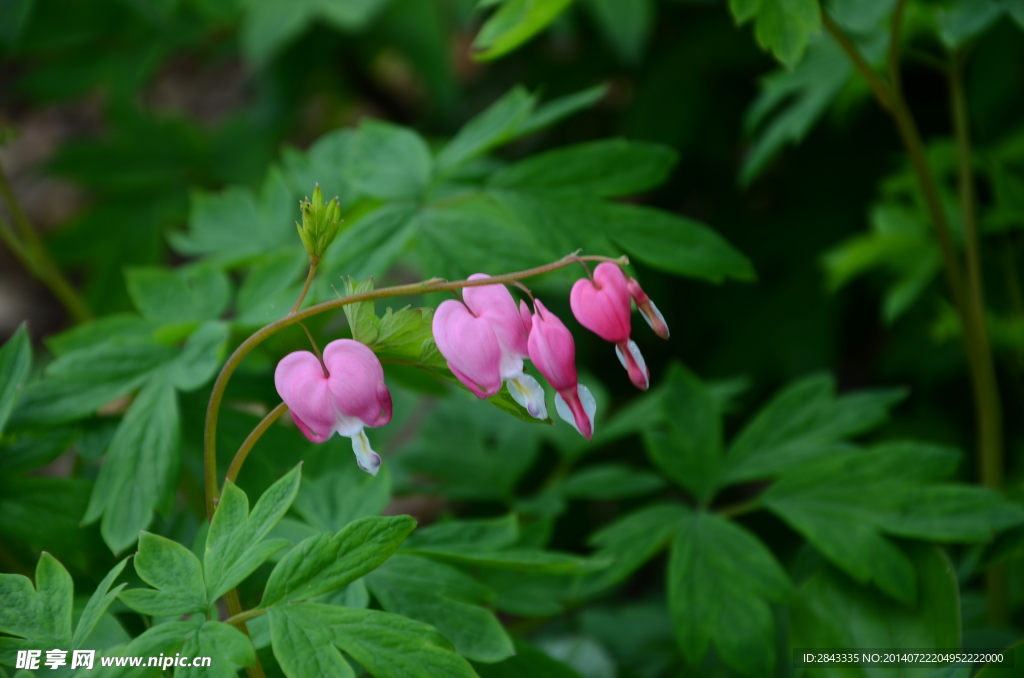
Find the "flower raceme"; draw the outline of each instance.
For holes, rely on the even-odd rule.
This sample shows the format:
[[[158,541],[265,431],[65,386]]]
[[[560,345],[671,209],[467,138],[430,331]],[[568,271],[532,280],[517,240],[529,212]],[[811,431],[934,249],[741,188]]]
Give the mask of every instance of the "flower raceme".
[[[452,373],[480,399],[498,393],[503,383],[507,383],[510,395],[535,418],[547,419],[547,412],[543,390],[537,380],[523,372],[525,358],[529,356],[527,314],[521,315],[511,294],[504,285],[469,286],[463,290],[463,301],[447,300],[441,303],[433,317],[432,330],[438,349],[445,358]],[[488,275],[479,273],[470,276],[469,280],[487,279]]]
[[[280,361],[275,372],[275,386],[282,399],[288,407],[295,422],[304,435],[314,443],[326,442],[334,432],[351,439],[358,466],[376,476],[382,461],[372,449],[364,431],[365,427],[378,427],[389,423],[392,415],[391,395],[385,383],[382,365],[372,350],[363,344],[350,339],[339,339],[328,344],[323,351],[323,363],[310,351],[297,351],[289,354]]]
[[[598,265],[594,271],[593,280],[581,279],[574,284],[570,296],[570,307],[580,324],[616,346],[616,353],[634,385],[643,390],[648,390],[650,378],[649,371],[637,345],[631,338],[631,299],[635,302],[642,315],[651,327],[661,338],[668,339],[669,330],[661,313],[635,280],[627,277],[617,265],[605,262]]]

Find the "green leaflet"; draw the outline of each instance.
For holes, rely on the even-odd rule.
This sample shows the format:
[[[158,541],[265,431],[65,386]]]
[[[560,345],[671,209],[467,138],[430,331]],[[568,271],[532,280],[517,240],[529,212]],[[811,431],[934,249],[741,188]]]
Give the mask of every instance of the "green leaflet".
[[[721,424],[717,403],[701,381],[684,367],[674,366],[666,379],[665,390],[660,399],[664,425],[644,432],[645,446],[652,460],[664,474],[691,492],[704,504],[708,501],[718,487],[722,458],[722,439]]]
[[[196,266],[172,270],[154,267],[128,269],[125,274],[129,294],[134,304],[145,319],[168,324],[198,322],[218,318],[227,307],[230,297],[230,282],[224,274],[212,267]]]
[[[773,53],[776,58],[786,66],[793,67],[800,61],[806,49],[810,35],[819,29],[821,21],[820,10],[817,0],[730,0],[730,8],[737,23],[741,24],[753,18],[755,25],[755,34],[759,45],[764,49]]]
[[[502,661],[514,653],[512,641],[494,614],[479,604],[492,600],[494,593],[453,567],[418,556],[397,554],[366,577],[370,592],[381,602],[383,609],[432,625],[451,641],[456,651],[471,660],[491,663]]]
[[[368,517],[355,520],[335,534],[323,534],[310,537],[296,545],[278,563],[270,575],[261,604],[263,608],[304,600],[341,587],[375,569],[395,552],[415,526],[415,521],[409,516]]]
[[[959,455],[945,448],[917,443],[887,443],[869,449],[839,452],[796,469],[762,495],[764,504],[790,524],[839,567],[862,584],[871,581],[888,594],[909,604],[916,600],[915,574],[909,560],[884,534],[943,541],[982,541],[990,539],[994,532],[1024,521],[1024,511],[984,488],[934,483],[954,469]]]
[[[176,542],[148,532],[142,532],[139,538],[139,549],[134,561],[135,570],[140,577],[155,589],[129,589],[121,592],[119,598],[131,608],[144,614],[155,616],[178,616],[186,614],[206,612],[208,606],[203,574],[203,567],[198,558],[189,550]]]
[[[247,577],[272,554],[289,545],[288,540],[276,539],[264,541],[265,536],[281,519],[294,501],[299,487],[301,466],[297,466],[273,485],[260,497],[250,514],[247,496],[232,482],[226,484],[208,533],[203,563],[208,605],[213,605],[221,596]]]
[[[672,546],[668,570],[668,598],[679,644],[689,664],[700,665],[710,645],[714,644],[718,654],[725,663],[746,675],[768,675],[775,664],[774,621],[768,601],[782,602],[793,596],[792,587],[786,574],[758,538],[729,520],[703,512],[695,512],[684,520]]]
[[[339,650],[349,655],[373,675],[418,678],[473,678],[475,674],[467,661],[453,652],[449,643],[432,627],[386,612],[335,607],[312,602],[272,607],[269,611],[272,643],[275,654],[287,678],[315,678],[322,676],[348,678],[355,676]]]
[[[520,640],[515,643],[515,656],[497,664],[476,664],[475,668],[480,678],[519,678],[525,676],[532,678],[580,678],[580,674],[568,666],[558,661],[524,641]]]
[[[834,568],[825,567],[811,577],[801,589],[792,613],[793,647],[864,647],[957,649],[961,647],[959,591],[954,571],[946,556],[935,546],[916,545],[906,553],[920,588],[919,602],[912,606],[894,601],[852,581]],[[820,674],[829,678],[847,676],[862,678],[875,675],[877,669],[863,668],[845,668],[841,671],[825,669]],[[843,610],[843,615],[837,615],[835,610]],[[925,676],[929,671],[919,669]]]
[[[474,48],[478,50],[474,55],[477,60],[490,60],[495,59],[515,49],[533,37],[551,23],[568,7],[572,0],[504,0],[503,4],[489,17],[474,41]]]

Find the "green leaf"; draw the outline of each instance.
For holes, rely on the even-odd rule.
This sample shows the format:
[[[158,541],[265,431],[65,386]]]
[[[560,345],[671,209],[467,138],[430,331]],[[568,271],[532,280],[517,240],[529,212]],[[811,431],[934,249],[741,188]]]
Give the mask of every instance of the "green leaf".
[[[415,527],[415,521],[409,516],[371,517],[357,519],[335,534],[323,534],[311,537],[299,543],[285,555],[270,574],[261,605],[265,608],[286,603],[304,600],[341,587],[373,570],[391,556]]]
[[[141,342],[152,339],[154,334],[159,328],[159,324],[145,320],[135,313],[117,313],[92,320],[45,338],[44,341],[48,348],[57,356],[111,341],[122,342],[134,341]]]
[[[439,172],[444,173],[486,153],[493,148],[503,144],[515,137],[520,125],[528,119],[537,102],[536,97],[520,86],[515,86],[484,111],[466,123],[439,153],[436,161]]]
[[[695,221],[659,210],[633,205],[608,204],[601,209],[607,235],[630,255],[643,263],[659,270],[702,279],[717,283],[729,277],[739,281],[751,281],[755,279],[755,273],[749,261],[718,234],[706,226]]]
[[[22,323],[8,341],[0,349],[0,432],[1,434],[13,409],[22,385],[28,374],[32,358],[30,343],[26,326]]]
[[[602,84],[548,101],[537,107],[516,129],[515,136],[520,137],[535,133],[556,123],[600,101],[607,94],[608,87]]]
[[[772,52],[775,57],[786,66],[793,67],[800,61],[808,44],[809,36],[820,28],[821,23],[820,8],[817,0],[762,0],[756,18],[755,34],[759,45],[763,48]]]
[[[498,518],[453,520],[439,522],[416,531],[407,541],[405,545],[412,548],[438,546],[469,545],[488,550],[499,549],[513,544],[519,540],[520,532],[518,520],[515,514],[510,514]]]
[[[134,656],[155,657],[159,655],[172,656],[179,652],[187,640],[198,631],[203,622],[197,616],[187,621],[172,621],[156,625],[146,630],[122,648],[103,654],[107,656],[132,657]],[[141,670],[132,670],[129,664],[121,668],[106,668],[104,674],[105,678],[113,678],[125,675],[145,675],[160,676],[160,669]]]
[[[494,614],[479,605],[494,596],[491,592],[455,568],[420,557],[400,554],[391,558],[367,577],[367,584],[371,593],[380,601],[384,609],[434,626],[452,643],[459,654],[472,660],[491,663],[501,661],[514,653],[512,642]]]
[[[765,505],[778,514],[840,568],[861,583],[874,582],[886,593],[909,604],[915,600],[914,572],[909,561],[882,533],[947,541],[989,540],[994,532],[1024,521],[1024,511],[979,488],[931,484],[952,472],[957,462],[957,453],[944,448],[914,443],[890,443],[867,450],[848,450],[805,464],[771,487],[762,497]]]
[[[792,383],[777,394],[735,437],[727,453],[725,476],[729,483],[775,477],[805,462],[840,449],[844,439],[872,430],[887,419],[890,408],[903,399],[907,393],[901,389],[867,391],[836,397],[834,380],[829,374],[818,373]]]
[[[280,520],[288,510],[297,495],[300,481],[300,464],[265,491],[250,513],[247,495],[232,482],[227,482],[208,532],[203,560],[208,604],[212,605],[224,594],[246,578],[270,556],[288,545],[287,540],[277,539],[263,541],[267,534]]]
[[[478,664],[474,666],[480,678],[521,678],[525,677],[534,678],[581,678],[580,674],[568,666],[521,640],[516,640],[515,645],[515,656],[497,664]]]
[[[578,499],[606,500],[649,495],[663,488],[665,484],[663,480],[654,474],[618,464],[602,464],[585,468],[571,475],[557,487],[559,493],[569,498]]]
[[[122,591],[118,597],[131,608],[141,613],[156,616],[176,616],[193,613],[205,612],[208,606],[201,562],[189,549],[164,537],[143,531],[139,537],[139,550],[134,561],[136,573],[155,589],[130,589]]]
[[[485,551],[474,545],[453,545],[449,546],[423,547],[403,549],[403,553],[422,556],[458,565],[526,572],[553,573],[574,573],[600,569],[606,564],[602,561],[591,561],[569,554],[547,551],[523,549],[513,549],[494,551]]]
[[[586,590],[598,591],[623,580],[665,548],[681,528],[682,522],[691,513],[685,506],[674,504],[655,504],[638,510],[592,534],[588,541],[590,545],[599,548],[594,557],[609,557],[614,560],[607,569],[591,576],[584,586]]]
[[[720,416],[716,402],[702,382],[685,367],[674,366],[666,379],[665,390],[660,399],[664,425],[646,431],[644,437],[646,449],[653,462],[671,479],[694,494],[703,504],[710,500],[719,484],[722,458],[722,437]]]
[[[356,191],[379,198],[389,199],[416,198],[423,192],[431,178],[433,167],[432,158],[428,147],[421,137],[410,129],[371,119],[364,119],[350,144],[350,156],[344,167],[348,179]]]
[[[111,585],[123,570],[129,558],[125,558],[115,565],[103,579],[86,604],[78,620],[71,643],[71,649],[77,649],[82,647],[82,643],[88,639],[111,604],[126,584],[121,584],[111,590]]]
[[[912,606],[898,603],[854,582],[834,568],[825,567],[809,579],[801,589],[792,613],[792,641],[795,648],[930,648],[958,651],[961,646],[959,592],[954,569],[942,552],[934,546],[919,545],[909,550],[908,556],[920,588],[917,604]],[[854,668],[832,669],[818,666],[814,671],[827,678],[837,677],[865,678],[876,675],[877,669]]]
[[[357,133],[355,129],[344,128],[331,131],[318,138],[307,150],[301,151],[292,147],[285,147],[282,152],[284,169],[288,183],[296,194],[306,196],[318,183],[325,197],[337,197],[343,208],[348,208],[355,198],[355,191],[344,170],[350,157],[352,139]],[[294,232],[289,230],[289,239],[294,238]]]
[[[747,187],[787,144],[800,142],[820,119],[853,75],[852,63],[836,42],[826,35],[811,40],[806,57],[793,68],[783,68],[775,71],[762,79],[760,92],[746,113],[745,126],[748,132],[758,131],[744,159],[740,174],[740,182]]]
[[[204,265],[171,270],[157,267],[139,267],[127,269],[125,275],[129,294],[133,302],[145,319],[165,324],[198,322],[218,318],[227,307],[231,292],[229,279],[220,271]]]
[[[301,493],[297,496],[293,509],[307,524],[319,531],[336,532],[355,520],[363,517],[379,515],[390,500],[390,472],[386,466],[375,476],[366,473],[353,464],[344,464],[312,479],[305,480]]]
[[[180,652],[182,656],[193,657],[211,657],[210,666],[200,667],[192,666],[176,668],[174,674],[176,678],[201,678],[211,676],[219,678],[231,678],[237,675],[239,666],[254,666],[256,662],[256,655],[251,641],[242,631],[230,625],[216,621],[207,621],[186,638]]]
[[[495,59],[517,48],[545,28],[561,14],[571,4],[572,0],[505,0],[483,25],[473,45],[476,50],[473,58],[483,61]]]
[[[971,38],[983,32],[1002,16],[1008,3],[997,0],[954,0],[938,11],[938,20],[939,36],[947,48],[956,48],[962,45]]]
[[[654,187],[664,182],[677,159],[677,154],[667,147],[657,144],[627,141],[623,139],[607,139],[555,149],[533,156],[492,174],[488,185],[498,188],[560,192],[571,192],[602,197],[611,197],[632,195]]]
[[[689,664],[700,666],[710,644],[714,645],[718,655],[727,665],[748,676],[769,675],[775,665],[774,621],[768,601],[783,602],[792,596],[792,587],[787,576],[769,551],[755,536],[728,520],[706,512],[694,512],[685,520],[672,545],[668,577],[668,598],[679,644]]]
[[[238,292],[236,308],[238,316],[234,321],[245,326],[261,327],[282,317],[288,312],[301,291],[303,274],[309,269],[308,256],[301,244],[262,256],[251,266]]]
[[[227,341],[230,335],[230,326],[226,322],[211,320],[203,323],[186,341],[180,354],[170,366],[172,380],[176,389],[187,392],[198,388],[212,378],[220,366]]]
[[[173,233],[168,237],[175,250],[185,256],[201,256],[213,263],[231,266],[258,255],[262,255],[297,242],[294,224],[299,215],[294,194],[277,168],[272,168],[267,173],[259,197],[248,187],[233,186],[219,193],[193,192],[191,199],[187,233]],[[311,183],[303,185],[303,190],[309,191],[313,187]]]
[[[337,280],[342,274],[351,275],[357,279],[373,275],[382,275],[404,250],[416,232],[418,203],[406,200],[391,201],[361,217],[347,229],[341,232],[329,248],[321,264],[320,278]]]
[[[101,533],[108,546],[116,553],[122,551],[135,541],[140,530],[144,529],[152,519],[154,509],[173,489],[179,469],[179,443],[180,429],[177,399],[174,389],[166,375],[158,374],[148,381],[138,394],[115,433],[98,476],[83,523],[91,523],[102,516]]]
[[[369,673],[378,676],[400,676],[412,678],[473,678],[475,674],[468,662],[453,652],[449,643],[432,627],[386,612],[338,607],[311,603],[272,607],[269,612],[274,652],[288,678],[311,678],[322,675],[350,677],[352,672],[341,667],[343,661],[338,648],[354,659]],[[304,653],[314,648],[316,652],[311,656]]]
[[[607,40],[616,50],[622,60],[634,64],[640,61],[651,31],[654,13],[653,4],[650,0],[590,0],[588,4],[591,12]]]
[[[150,342],[113,340],[62,355],[47,366],[44,379],[32,382],[25,387],[11,418],[12,425],[35,424],[59,424],[92,415],[99,408],[141,386],[160,368],[173,360],[179,353],[173,347]]]
[[[72,639],[72,612],[73,582],[66,569],[48,553],[43,552],[37,564],[35,575],[35,587],[27,577],[14,574],[0,574],[0,600],[4,601],[0,608],[0,632],[24,639],[0,645],[0,662],[10,665],[14,664],[16,649],[64,647],[70,647]]]

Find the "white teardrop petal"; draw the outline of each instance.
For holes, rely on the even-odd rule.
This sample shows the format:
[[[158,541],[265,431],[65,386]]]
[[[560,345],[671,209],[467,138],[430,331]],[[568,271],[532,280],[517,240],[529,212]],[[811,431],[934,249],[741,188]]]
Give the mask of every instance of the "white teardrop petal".
[[[591,425],[591,430],[593,433],[594,427],[597,404],[596,400],[588,388],[582,384],[578,384],[577,392],[584,410],[587,415]]]
[[[514,400],[526,409],[531,416],[538,419],[546,419],[548,415],[546,406],[544,390],[536,379],[529,375],[521,373],[507,380],[507,387]]]
[[[356,435],[351,436],[353,450],[357,459],[357,463],[361,469],[375,476],[378,472],[382,462],[380,456],[372,450],[370,443],[364,431],[360,430]]]
[[[554,399],[556,411],[560,418],[571,425],[577,432],[582,434],[575,421],[573,414],[565,400],[562,398],[561,394],[556,393]]]
[[[645,379],[645,389],[649,384],[649,371],[648,371],[643,357],[637,344],[632,340],[628,340],[628,348],[630,353]]]

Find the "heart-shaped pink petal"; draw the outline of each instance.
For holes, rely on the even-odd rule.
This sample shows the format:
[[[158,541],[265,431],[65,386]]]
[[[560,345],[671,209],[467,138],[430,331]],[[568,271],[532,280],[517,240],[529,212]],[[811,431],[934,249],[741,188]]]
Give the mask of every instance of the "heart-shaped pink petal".
[[[630,320],[631,304],[625,276],[617,265],[607,262],[599,264],[594,273],[594,280],[584,279],[577,280],[572,289],[570,296],[570,305],[574,315],[582,325],[607,341],[617,343],[628,340],[631,330]]]
[[[454,300],[443,301],[435,312],[432,324],[434,338],[439,351],[445,358],[454,375],[481,399],[497,393],[502,385],[501,367],[502,355],[501,347],[488,319],[474,316],[464,304]]]

